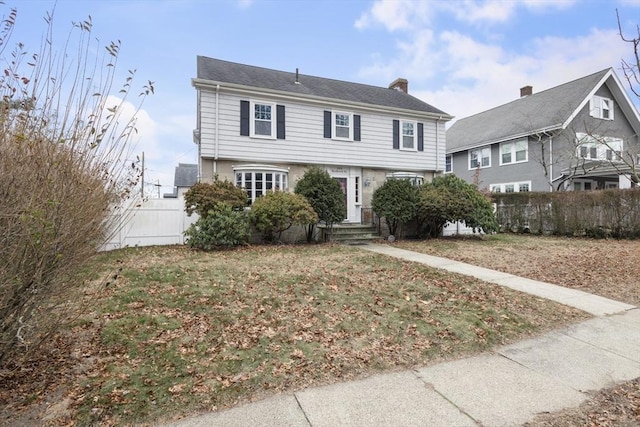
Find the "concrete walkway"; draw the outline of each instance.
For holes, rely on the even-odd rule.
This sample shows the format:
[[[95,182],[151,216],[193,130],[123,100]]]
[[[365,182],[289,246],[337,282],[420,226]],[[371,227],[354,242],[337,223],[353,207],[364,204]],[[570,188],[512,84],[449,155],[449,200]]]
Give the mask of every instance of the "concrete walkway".
[[[386,245],[365,245],[362,249],[425,264],[434,267],[470,276],[532,294],[586,311],[598,317],[532,339],[496,349],[491,353],[413,370],[378,375],[361,380],[308,389],[271,398],[223,411],[186,419],[170,425],[176,427],[243,426],[444,426],[515,426],[523,424],[541,412],[552,412],[579,405],[589,397],[586,393],[639,377],[640,373],[640,308],[583,292],[502,273],[442,258],[419,254]]]

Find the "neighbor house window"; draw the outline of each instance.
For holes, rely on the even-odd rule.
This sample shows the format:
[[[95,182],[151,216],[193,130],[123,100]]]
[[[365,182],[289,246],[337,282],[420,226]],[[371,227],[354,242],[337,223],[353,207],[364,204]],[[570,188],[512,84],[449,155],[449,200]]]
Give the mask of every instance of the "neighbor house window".
[[[491,151],[490,147],[486,147],[470,150],[469,151],[469,168],[472,169],[490,167],[491,165],[490,154],[491,156]]]
[[[528,141],[525,139],[521,140],[507,143],[502,143],[500,146],[500,154],[501,152],[500,161],[501,165],[525,162],[528,160]]]
[[[275,138],[275,106],[272,104],[257,102],[251,102],[251,120],[250,124],[251,128],[251,136],[258,137],[262,137]]]
[[[602,160],[615,162],[621,160],[621,155],[623,147],[623,140],[618,138],[608,137],[603,137],[595,135],[590,135],[582,133],[577,133],[577,156],[587,160]]]
[[[526,181],[524,182],[503,183],[497,184],[491,184],[490,187],[491,192],[498,193],[528,192],[530,191],[531,185],[531,181]]]
[[[416,150],[415,131],[415,122],[410,122],[402,121],[401,124],[402,133],[401,138],[402,143],[401,148],[407,150]]]
[[[449,173],[452,172],[452,155],[446,155],[445,160],[445,173]]]
[[[599,96],[593,96],[590,102],[590,112],[591,116],[597,118],[607,120],[613,120],[614,114],[613,102],[611,99]]]
[[[266,165],[249,165],[245,166],[234,167],[235,177],[235,185],[244,189],[247,194],[248,204],[252,204],[257,198],[262,196],[269,191],[281,190],[286,191],[288,187],[288,170]]]

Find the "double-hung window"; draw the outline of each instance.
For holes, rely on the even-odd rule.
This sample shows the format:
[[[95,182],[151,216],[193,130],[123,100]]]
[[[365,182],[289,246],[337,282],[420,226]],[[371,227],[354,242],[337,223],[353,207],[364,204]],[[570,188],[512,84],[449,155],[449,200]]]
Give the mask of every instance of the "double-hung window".
[[[352,140],[353,136],[352,115],[348,113],[334,112],[334,138],[339,139]]]
[[[452,155],[450,154],[445,156],[445,173],[449,173],[452,172]]]
[[[416,126],[414,122],[401,121],[402,133],[402,142],[401,149],[408,150],[416,150],[416,146],[415,129]]]
[[[491,166],[491,149],[492,148],[488,147],[481,148],[469,150],[469,169],[473,169],[489,167]]]
[[[599,96],[594,96],[590,101],[590,115],[593,117],[606,120],[613,120],[614,116],[614,105],[611,99]]]
[[[324,138],[345,141],[361,141],[361,116],[350,112],[324,110],[324,128],[323,132]]]
[[[272,104],[257,102],[253,101],[251,111],[252,111],[251,130],[251,136],[271,138],[275,136],[275,106]]]
[[[500,164],[502,165],[525,162],[528,161],[528,143],[526,139],[521,140],[512,142],[504,143],[500,144]]]

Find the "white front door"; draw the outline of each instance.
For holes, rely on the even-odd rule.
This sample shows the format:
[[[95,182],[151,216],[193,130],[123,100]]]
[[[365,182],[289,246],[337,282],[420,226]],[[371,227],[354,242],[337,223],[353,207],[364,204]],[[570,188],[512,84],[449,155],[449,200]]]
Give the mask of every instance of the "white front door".
[[[361,210],[362,204],[361,200],[362,196],[362,190],[361,185],[362,181],[361,176],[361,168],[357,167],[328,167],[327,169],[331,177],[337,180],[343,191],[347,208],[347,216],[343,222],[356,223],[361,223]]]

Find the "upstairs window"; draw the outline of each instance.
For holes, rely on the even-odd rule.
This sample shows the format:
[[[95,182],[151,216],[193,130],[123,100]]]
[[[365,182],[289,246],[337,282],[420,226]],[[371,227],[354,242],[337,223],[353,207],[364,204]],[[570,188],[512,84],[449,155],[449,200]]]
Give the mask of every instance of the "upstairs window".
[[[266,136],[271,137],[273,133],[273,125],[274,123],[272,119],[272,105],[268,104],[254,103],[253,106],[253,111],[254,113],[252,125],[253,125],[253,135],[258,136]]]
[[[528,161],[528,141],[525,139],[521,140],[507,143],[502,143],[500,146],[500,164],[503,165],[516,163],[520,163]]]
[[[415,137],[415,122],[408,122],[402,121],[402,144],[401,149],[408,150],[416,150]]]
[[[608,98],[597,96],[593,96],[590,102],[590,115],[595,118],[607,120],[613,120],[614,116],[614,108],[613,101]]]
[[[240,100],[240,135],[266,139],[285,139],[285,106],[259,101],[252,101]]]
[[[347,113],[334,112],[334,138],[341,139],[352,140],[352,115]]]
[[[489,167],[491,166],[491,150],[489,146],[481,148],[469,150],[469,169],[473,170],[473,169]]]
[[[324,111],[324,138],[349,141],[361,141],[361,116],[347,112],[333,111],[328,111]]]

